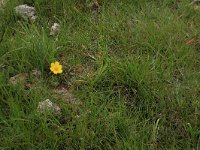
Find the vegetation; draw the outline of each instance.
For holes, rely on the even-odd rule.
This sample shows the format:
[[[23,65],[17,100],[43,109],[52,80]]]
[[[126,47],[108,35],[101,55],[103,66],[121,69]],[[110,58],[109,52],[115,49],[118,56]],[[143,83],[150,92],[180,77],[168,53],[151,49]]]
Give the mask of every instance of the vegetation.
[[[200,37],[200,8],[187,0],[109,0],[102,0],[97,3],[85,0],[11,0],[6,2],[5,8],[0,9],[0,117],[0,149],[105,149],[118,150],[165,149],[196,150],[200,149]],[[24,19],[15,13],[15,7],[21,4],[27,4],[36,8],[37,18],[34,22]],[[49,98],[63,110],[60,116],[49,111],[41,114],[37,111],[38,103]],[[50,71],[51,62],[59,61],[64,72],[56,75]],[[60,23],[61,31],[56,35],[50,35],[50,29],[54,22]],[[42,74],[37,75],[32,71],[36,70]],[[20,77],[20,82],[14,80]]]

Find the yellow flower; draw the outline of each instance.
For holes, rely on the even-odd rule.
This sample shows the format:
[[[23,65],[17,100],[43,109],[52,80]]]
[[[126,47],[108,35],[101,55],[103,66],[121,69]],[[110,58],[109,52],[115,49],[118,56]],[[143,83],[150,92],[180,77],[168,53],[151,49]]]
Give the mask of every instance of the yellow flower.
[[[61,66],[60,64],[57,60],[55,63],[51,63],[51,65],[50,70],[55,74],[59,74],[63,72],[62,68],[62,64]]]

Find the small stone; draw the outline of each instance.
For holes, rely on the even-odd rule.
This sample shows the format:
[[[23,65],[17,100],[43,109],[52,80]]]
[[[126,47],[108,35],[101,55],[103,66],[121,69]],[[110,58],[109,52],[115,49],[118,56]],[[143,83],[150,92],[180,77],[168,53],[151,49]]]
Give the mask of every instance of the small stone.
[[[55,114],[57,115],[61,115],[61,108],[52,102],[48,99],[44,100],[46,101],[39,102],[39,104],[37,110],[38,112],[43,113],[48,112],[46,111],[51,111]]]
[[[35,21],[36,17],[37,18],[35,14],[36,12],[34,7],[29,6],[25,4],[26,5],[20,5],[15,7],[16,13],[20,15],[25,19],[30,19],[31,21]]]
[[[28,76],[28,74],[26,73],[21,73],[19,74],[18,74],[10,78],[9,81],[12,85],[15,85],[19,83],[25,83]]]
[[[50,36],[51,35],[55,35],[59,33],[60,31],[60,25],[58,23],[54,23],[51,28]]]

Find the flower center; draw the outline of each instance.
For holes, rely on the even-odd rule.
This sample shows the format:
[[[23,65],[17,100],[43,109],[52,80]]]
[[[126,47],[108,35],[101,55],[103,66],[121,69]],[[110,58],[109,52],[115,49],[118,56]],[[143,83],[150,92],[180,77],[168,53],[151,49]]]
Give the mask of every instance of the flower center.
[[[54,70],[57,71],[60,69],[57,67],[55,67]]]

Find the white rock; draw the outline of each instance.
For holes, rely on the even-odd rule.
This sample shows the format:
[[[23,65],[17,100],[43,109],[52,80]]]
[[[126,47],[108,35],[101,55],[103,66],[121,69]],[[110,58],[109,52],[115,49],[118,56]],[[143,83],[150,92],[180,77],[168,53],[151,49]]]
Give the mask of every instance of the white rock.
[[[54,23],[52,27],[51,26],[51,30],[50,35],[54,35],[60,32],[60,25],[58,23]]]
[[[51,111],[57,115],[60,115],[61,113],[61,108],[52,102],[48,99],[44,100],[46,101],[39,102],[38,109],[37,107],[38,112],[43,113],[47,111]]]
[[[26,4],[24,5],[20,5],[15,7],[16,13],[20,15],[25,19],[30,19],[31,21],[35,21],[36,17],[35,13],[36,14],[35,8],[27,5]]]

